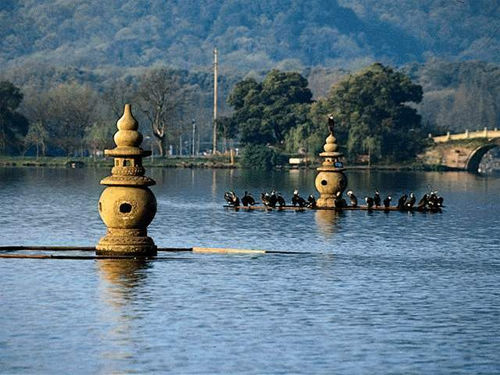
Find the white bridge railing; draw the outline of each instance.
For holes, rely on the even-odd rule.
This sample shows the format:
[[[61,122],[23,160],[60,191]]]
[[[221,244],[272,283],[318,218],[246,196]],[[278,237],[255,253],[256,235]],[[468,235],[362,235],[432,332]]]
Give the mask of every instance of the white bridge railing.
[[[491,139],[496,138],[500,138],[500,131],[496,127],[492,130],[488,130],[486,127],[482,130],[478,131],[471,131],[471,132],[467,130],[463,133],[455,134],[450,134],[450,131],[446,135],[433,137],[430,133],[428,137],[433,139],[435,143],[441,143],[458,140],[464,140],[478,138],[486,138]]]

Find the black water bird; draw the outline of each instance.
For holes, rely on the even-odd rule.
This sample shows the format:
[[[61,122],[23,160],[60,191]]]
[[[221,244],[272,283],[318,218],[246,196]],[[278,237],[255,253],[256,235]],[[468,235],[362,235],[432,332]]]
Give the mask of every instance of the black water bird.
[[[243,197],[241,198],[241,202],[245,207],[250,206],[252,206],[256,204],[255,200],[252,195],[252,194],[245,191],[245,193]]]
[[[417,209],[421,211],[426,209],[428,205],[429,201],[429,197],[428,194],[424,194],[422,198],[419,201],[417,205]]]
[[[356,196],[354,195],[352,191],[348,191],[346,194],[350,199],[351,206],[353,207],[357,207],[358,205],[358,200]]]
[[[365,201],[367,205],[367,208],[370,209],[373,207],[374,203],[374,201],[372,197],[365,197]]]
[[[435,210],[439,210],[443,205],[443,201],[444,201],[443,197],[441,197],[437,195],[437,191],[432,191],[429,195],[428,200],[428,204],[429,208]]]
[[[286,204],[285,200],[281,194],[279,192],[277,195],[277,203],[280,207],[284,207]]]
[[[269,203],[270,207],[275,208],[278,201],[278,200],[277,196],[276,191],[273,190],[269,196]]]
[[[240,205],[240,200],[234,192],[235,191],[224,192],[224,197],[228,204],[235,207]]]
[[[269,207],[270,207],[270,197],[269,193],[265,192],[267,193],[261,193],[261,199],[264,206]]]
[[[342,192],[340,191],[336,193],[335,204],[335,208],[342,208],[347,207],[347,203],[346,203],[345,199],[342,198]]]
[[[406,194],[402,194],[404,195],[400,197],[398,201],[397,208],[400,209],[404,209],[406,201],[407,201],[408,196]]]
[[[375,206],[377,207],[381,205],[381,198],[379,193],[378,190],[376,190],[373,198]]]
[[[316,208],[316,201],[315,197],[311,194],[311,196],[310,194],[307,200],[307,207],[312,208]]]
[[[405,203],[405,208],[409,209],[413,208],[414,205],[416,201],[416,198],[413,192],[410,192],[409,198]]]
[[[298,190],[294,190],[293,196],[292,199],[292,204],[294,207],[298,205],[300,207],[304,207],[306,204],[306,202],[304,198],[300,197]]]
[[[391,196],[387,196],[383,201],[383,204],[385,208],[389,208],[390,206],[391,200],[392,200]]]

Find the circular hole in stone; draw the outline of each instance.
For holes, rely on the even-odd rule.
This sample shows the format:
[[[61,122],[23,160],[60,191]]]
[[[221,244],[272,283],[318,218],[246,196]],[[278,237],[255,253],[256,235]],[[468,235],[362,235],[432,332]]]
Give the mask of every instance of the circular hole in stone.
[[[119,209],[121,213],[130,213],[132,209],[132,206],[128,203],[122,203],[119,207]]]
[[[325,186],[326,184],[327,186],[327,181],[326,180],[322,180],[321,183],[321,184]]]

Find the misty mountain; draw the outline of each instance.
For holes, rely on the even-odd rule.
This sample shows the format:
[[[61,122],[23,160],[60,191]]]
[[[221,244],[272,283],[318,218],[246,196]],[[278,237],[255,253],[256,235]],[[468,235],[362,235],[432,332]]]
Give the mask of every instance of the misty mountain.
[[[105,0],[78,1],[70,0],[1,0],[0,5],[0,66],[4,68],[38,61],[51,64],[68,64],[93,68],[107,66],[131,67],[164,64],[184,69],[210,66],[214,45],[220,50],[221,61],[236,70],[246,71],[268,69],[275,66],[298,68],[317,65],[356,68],[375,60],[397,65],[415,61],[423,61],[434,56],[450,60],[476,59],[493,62],[500,62],[500,48],[497,36],[500,30],[500,11],[498,1],[484,0],[411,0],[402,2],[385,0],[255,0],[251,1],[233,0]]]

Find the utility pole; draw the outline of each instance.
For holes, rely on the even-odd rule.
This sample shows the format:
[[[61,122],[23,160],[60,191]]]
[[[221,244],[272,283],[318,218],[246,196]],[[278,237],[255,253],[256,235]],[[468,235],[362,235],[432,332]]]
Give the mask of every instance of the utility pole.
[[[192,119],[192,156],[194,157],[196,153],[195,150],[195,143],[196,127],[196,123],[195,119]]]
[[[217,150],[217,94],[218,72],[218,67],[217,48],[214,48],[214,97],[213,120],[213,154],[214,156]]]

